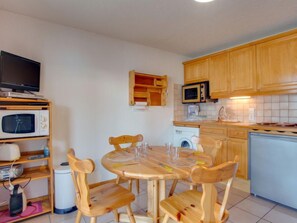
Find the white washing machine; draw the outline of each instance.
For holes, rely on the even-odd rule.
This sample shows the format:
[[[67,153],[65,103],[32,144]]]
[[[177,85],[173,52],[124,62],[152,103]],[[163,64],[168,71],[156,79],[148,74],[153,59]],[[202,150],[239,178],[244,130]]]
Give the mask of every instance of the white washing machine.
[[[189,127],[184,127],[174,126],[174,146],[189,148],[197,150],[197,147],[195,142],[197,142],[197,138],[199,137],[199,128]]]

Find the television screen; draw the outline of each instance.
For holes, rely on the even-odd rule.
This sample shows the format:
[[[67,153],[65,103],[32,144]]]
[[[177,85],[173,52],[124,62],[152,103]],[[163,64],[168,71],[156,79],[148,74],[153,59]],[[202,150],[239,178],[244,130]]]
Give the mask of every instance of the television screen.
[[[9,88],[15,91],[34,91],[38,92],[40,85],[40,63],[26,58],[24,58],[1,50],[0,55],[0,88]]]

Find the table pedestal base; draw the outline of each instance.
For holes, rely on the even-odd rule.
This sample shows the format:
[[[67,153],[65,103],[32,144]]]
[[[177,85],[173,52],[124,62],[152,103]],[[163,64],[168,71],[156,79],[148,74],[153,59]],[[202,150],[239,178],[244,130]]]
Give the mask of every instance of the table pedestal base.
[[[166,187],[165,180],[148,180],[147,187],[148,204],[147,205],[147,216],[135,215],[134,216],[137,223],[158,223],[162,215],[162,213],[160,213],[159,206],[159,202],[164,199],[165,199]],[[120,212],[119,217],[120,222],[130,222],[128,215],[125,213],[121,213]]]

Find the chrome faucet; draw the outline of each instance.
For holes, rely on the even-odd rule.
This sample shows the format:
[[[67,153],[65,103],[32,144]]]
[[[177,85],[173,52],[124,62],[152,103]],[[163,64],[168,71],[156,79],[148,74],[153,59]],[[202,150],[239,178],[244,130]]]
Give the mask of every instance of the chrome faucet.
[[[226,115],[225,114],[225,109],[223,105],[219,110],[218,113],[218,122],[222,122],[224,119]]]

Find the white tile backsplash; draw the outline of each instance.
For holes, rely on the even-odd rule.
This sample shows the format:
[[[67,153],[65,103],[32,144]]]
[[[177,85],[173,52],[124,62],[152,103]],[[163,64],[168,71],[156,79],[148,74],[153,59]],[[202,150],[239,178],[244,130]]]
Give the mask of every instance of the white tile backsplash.
[[[288,109],[289,107],[289,102],[280,102],[279,107],[280,105],[280,109]]]
[[[288,102],[289,95],[280,95],[280,102]]]
[[[227,118],[233,120],[237,120],[243,122],[249,122],[249,108],[255,108],[255,116],[256,122],[286,122],[297,123],[297,94],[290,95],[284,95],[262,96],[256,96],[249,99],[242,99],[234,100],[226,98],[227,99],[219,99],[217,103],[199,103],[200,109],[199,115],[206,115],[208,119],[213,120],[217,120],[218,116],[218,112],[221,107],[224,106]],[[175,120],[185,120],[187,117],[187,105],[183,105],[181,101],[181,85],[175,84],[174,89],[174,116]]]
[[[289,102],[289,109],[297,109],[297,102]]]

